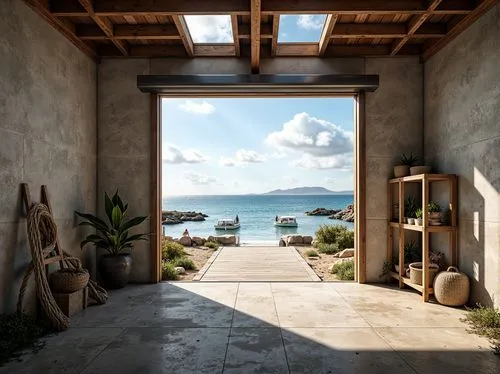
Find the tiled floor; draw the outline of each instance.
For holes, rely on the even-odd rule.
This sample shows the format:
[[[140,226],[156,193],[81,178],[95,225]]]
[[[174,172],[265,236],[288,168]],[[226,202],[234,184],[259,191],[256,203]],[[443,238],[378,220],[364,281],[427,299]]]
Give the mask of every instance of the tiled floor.
[[[72,329],[48,338],[46,348],[35,354],[29,353],[23,356],[23,362],[13,362],[0,369],[0,373],[97,373],[101,374],[184,373],[388,373],[491,374],[500,372],[500,359],[490,352],[487,341],[474,335],[468,335],[459,319],[464,311],[423,302],[418,294],[387,287],[349,283],[224,283],[192,282],[188,283],[163,283],[156,285],[131,286],[111,293],[108,304],[89,308],[72,319]]]

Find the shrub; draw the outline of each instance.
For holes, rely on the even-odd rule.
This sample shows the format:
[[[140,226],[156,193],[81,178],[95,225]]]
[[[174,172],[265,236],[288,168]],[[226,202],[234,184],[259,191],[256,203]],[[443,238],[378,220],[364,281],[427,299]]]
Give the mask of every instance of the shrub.
[[[219,248],[219,244],[215,242],[211,241],[206,241],[208,242],[205,242],[204,246],[212,249],[217,249]]]
[[[180,257],[173,260],[172,259],[172,263],[174,267],[182,267],[187,270],[194,270],[197,268],[196,267],[193,261],[190,259],[186,257]]]
[[[306,257],[317,257],[318,255],[318,253],[314,250],[307,250],[305,253]]]
[[[341,251],[336,243],[329,244],[319,243],[317,246],[318,250],[320,253],[329,254],[335,254]]]
[[[321,225],[319,229],[315,232],[317,242],[324,244],[337,244],[339,249],[342,250],[346,248],[354,248],[354,232],[345,226],[341,225]]]
[[[163,260],[162,265],[162,280],[177,280],[178,278],[178,274],[173,264],[169,262]]]
[[[181,244],[175,242],[169,241],[163,241],[162,244],[162,260],[167,261],[182,257],[185,255],[184,248]]]
[[[468,314],[461,320],[470,324],[470,328],[468,332],[477,334],[486,337],[490,342],[493,350],[495,354],[500,355],[500,309],[496,309],[491,307],[484,307],[478,304],[478,307],[474,309],[468,309]]]
[[[350,260],[348,261],[340,261],[334,264],[332,268],[331,273],[337,275],[337,277],[341,280],[354,280],[354,261]]]

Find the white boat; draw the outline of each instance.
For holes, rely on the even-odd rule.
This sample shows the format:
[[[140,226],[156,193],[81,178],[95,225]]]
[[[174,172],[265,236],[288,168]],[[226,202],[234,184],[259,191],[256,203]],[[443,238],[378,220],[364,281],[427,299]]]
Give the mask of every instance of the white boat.
[[[280,216],[275,218],[274,226],[281,227],[297,227],[298,225],[297,221],[295,216]]]
[[[225,218],[223,219],[219,219],[215,225],[214,226],[216,230],[235,230],[240,228],[239,218],[233,219]]]

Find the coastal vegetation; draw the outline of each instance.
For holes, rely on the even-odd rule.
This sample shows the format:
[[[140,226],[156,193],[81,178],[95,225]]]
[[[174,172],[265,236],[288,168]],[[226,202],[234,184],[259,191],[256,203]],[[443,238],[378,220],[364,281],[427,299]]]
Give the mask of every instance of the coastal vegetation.
[[[331,273],[336,275],[340,280],[354,280],[354,261],[352,260],[348,260],[344,261],[340,261],[334,264],[332,267]]]
[[[162,260],[161,271],[162,269],[162,280],[177,280],[179,279],[179,275],[174,266],[171,262]]]
[[[327,254],[335,254],[339,252],[341,251],[336,243],[329,243],[331,244],[323,243],[318,243],[317,246],[317,248],[320,253]]]
[[[188,258],[183,246],[181,244],[171,241],[163,240],[162,245],[162,280],[175,280],[179,279],[179,273],[176,269],[176,267],[181,267],[187,270],[196,270],[196,265],[192,260]]]
[[[468,332],[483,336],[489,340],[493,351],[496,355],[500,355],[500,309],[496,309],[492,307],[485,307],[478,304],[477,308],[469,309],[466,315],[461,321],[466,322],[470,325]]]
[[[219,244],[216,242],[212,241],[208,241],[204,243],[204,246],[211,249],[217,249],[219,248]]]
[[[182,267],[186,270],[194,270],[197,268],[196,267],[193,261],[190,259],[186,257],[181,257],[174,259],[172,262],[175,268],[176,267]]]
[[[322,245],[325,250],[326,248],[325,244],[335,244],[338,248],[339,251],[348,248],[354,248],[354,232],[348,228],[342,225],[336,225],[321,225],[319,229],[315,232],[316,242],[316,246],[318,249],[320,245]]]
[[[305,253],[306,256],[309,257],[317,257],[319,253],[314,250],[307,250]]]

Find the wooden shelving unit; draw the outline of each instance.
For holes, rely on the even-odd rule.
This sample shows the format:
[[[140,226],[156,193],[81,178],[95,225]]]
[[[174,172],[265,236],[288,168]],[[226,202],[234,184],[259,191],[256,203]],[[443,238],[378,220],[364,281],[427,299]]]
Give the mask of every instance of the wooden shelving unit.
[[[388,228],[387,259],[389,260],[393,258],[393,254],[394,228],[398,230],[399,268],[399,273],[393,272],[388,274],[399,282],[399,287],[402,288],[406,285],[415,289],[422,293],[422,297],[424,302],[428,301],[429,295],[433,293],[433,288],[426,288],[421,285],[410,282],[410,279],[405,276],[404,259],[405,231],[413,231],[420,232],[422,236],[423,285],[427,285],[429,278],[429,240],[430,234],[437,233],[448,233],[449,237],[449,246],[451,265],[457,265],[457,236],[458,232],[457,221],[457,176],[453,174],[419,174],[400,178],[390,179],[388,191],[388,207],[389,211]],[[445,226],[432,226],[428,224],[428,207],[430,191],[432,182],[449,182],[449,225]],[[417,183],[421,185],[422,208],[423,214],[423,223],[421,226],[408,224],[404,223],[405,187],[408,183]],[[397,184],[397,191],[399,208],[398,221],[393,220],[393,215],[392,206],[394,199],[394,185]]]

